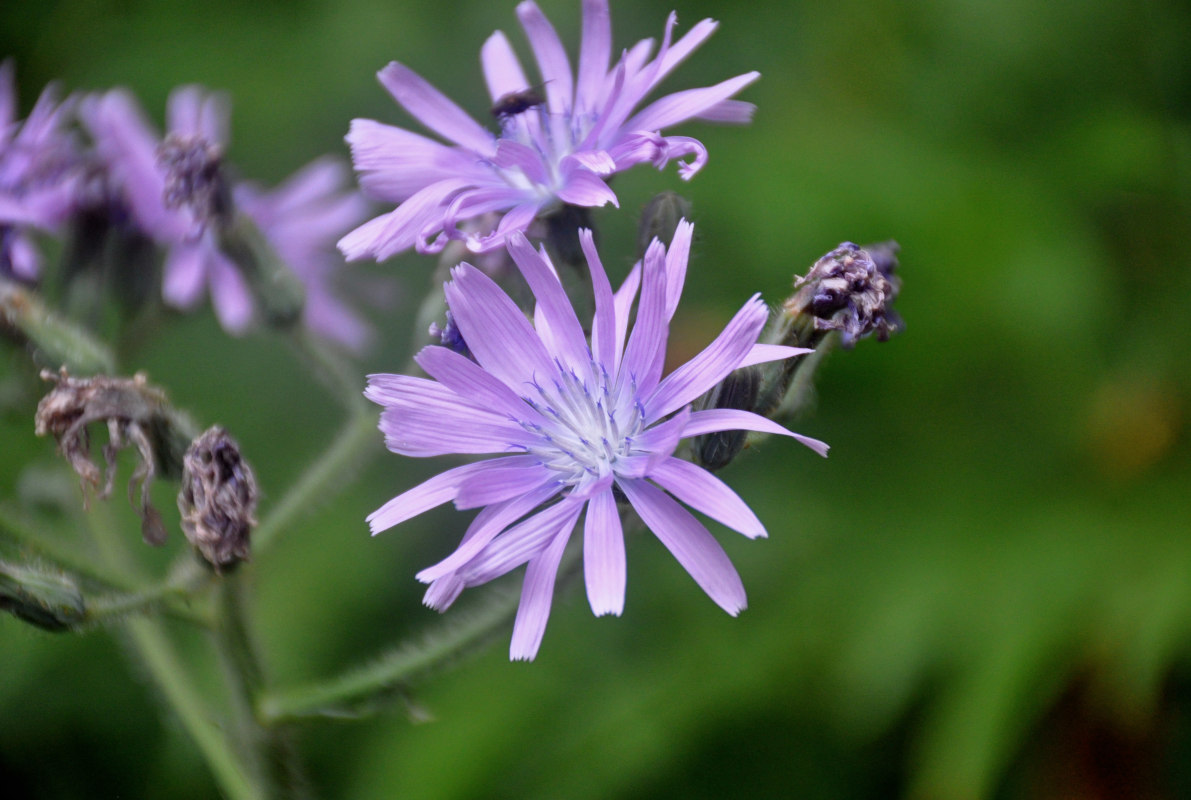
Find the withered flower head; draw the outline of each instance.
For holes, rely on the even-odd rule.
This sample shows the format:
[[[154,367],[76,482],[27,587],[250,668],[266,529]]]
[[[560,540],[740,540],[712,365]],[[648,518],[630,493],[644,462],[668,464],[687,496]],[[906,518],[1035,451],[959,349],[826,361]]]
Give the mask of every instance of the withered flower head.
[[[249,535],[256,522],[254,515],[258,495],[255,479],[247,462],[242,458],[238,445],[222,428],[216,426],[207,430],[193,442],[184,456],[182,486],[178,499],[183,531],[188,541],[217,572],[250,557]]]
[[[110,497],[114,485],[117,453],[132,444],[141,458],[129,482],[129,498],[142,518],[142,533],[147,544],[160,545],[165,541],[166,533],[159,512],[150,504],[149,485],[159,471],[154,444],[159,421],[165,413],[166,397],[161,391],[149,385],[145,376],[140,373],[130,379],[100,375],[89,378],[71,378],[63,367],[59,375],[43,369],[42,378],[56,385],[40,402],[35,419],[35,434],[54,436],[61,452],[81,479],[86,504],[88,486],[98,491],[101,500]],[[106,476],[101,487],[101,470],[91,459],[88,425],[94,422],[107,422],[109,441],[103,448]],[[134,487],[140,483],[140,507],[133,500]]]

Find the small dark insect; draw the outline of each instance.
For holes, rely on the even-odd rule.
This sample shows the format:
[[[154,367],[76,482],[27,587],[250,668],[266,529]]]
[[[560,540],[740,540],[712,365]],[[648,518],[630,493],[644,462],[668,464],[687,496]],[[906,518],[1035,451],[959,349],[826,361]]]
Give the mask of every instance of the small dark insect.
[[[501,120],[518,115],[532,108],[543,105],[546,101],[540,91],[540,87],[532,87],[519,91],[507,93],[498,98],[491,108],[491,115]]]

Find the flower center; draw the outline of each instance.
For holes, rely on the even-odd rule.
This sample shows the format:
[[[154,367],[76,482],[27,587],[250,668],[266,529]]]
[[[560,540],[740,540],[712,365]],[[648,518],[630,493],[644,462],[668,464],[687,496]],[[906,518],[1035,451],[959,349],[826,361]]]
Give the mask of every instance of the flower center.
[[[527,448],[530,453],[539,456],[545,465],[559,473],[560,482],[572,486],[582,481],[601,478],[616,472],[621,459],[631,454],[634,439],[643,428],[643,409],[634,391],[627,393],[630,401],[618,401],[612,381],[604,369],[593,362],[591,372],[598,377],[593,381],[559,365],[559,376],[546,386],[533,382],[533,393],[524,399],[548,420],[546,424],[522,423],[525,428],[539,437],[540,444]]]
[[[169,209],[190,208],[200,232],[208,223],[226,217],[230,211],[228,193],[223,179],[221,149],[200,136],[188,136],[170,133],[159,146],[157,153],[158,166],[165,171],[164,206]]]

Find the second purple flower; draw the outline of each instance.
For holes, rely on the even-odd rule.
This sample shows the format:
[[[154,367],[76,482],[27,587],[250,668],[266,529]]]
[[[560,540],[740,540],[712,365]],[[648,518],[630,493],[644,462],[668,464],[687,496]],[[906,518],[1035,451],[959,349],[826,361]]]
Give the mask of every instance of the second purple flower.
[[[677,17],[671,12],[658,51],[651,57],[654,40],[640,40],[611,67],[612,37],[607,0],[584,0],[578,71],[574,73],[556,31],[533,1],[520,3],[516,9],[537,63],[541,82],[530,81],[502,31],[494,32],[481,49],[481,62],[500,135],[494,134],[406,66],[393,61],[378,74],[379,80],[408,113],[450,144],[368,119],[354,120],[347,138],[363,189],[378,199],[398,204],[396,210],[374,219],[345,236],[338,245],[349,259],[372,257],[380,261],[412,247],[421,252],[440,252],[450,240],[462,240],[474,253],[500,249],[512,233],[525,232],[535,219],[564,204],[591,208],[618,201],[606,181],[614,174],[644,162],[660,168],[678,158],[680,175],[687,180],[705,164],[708,154],[698,139],[661,134],[662,130],[694,118],[731,123],[748,123],[754,108],[731,98],[760,76],[752,71],[711,86],[665,95],[637,111],[637,106],[716,29],[717,22],[705,18],[677,41],[671,41]],[[503,215],[491,230],[482,230],[481,218],[493,214]]]

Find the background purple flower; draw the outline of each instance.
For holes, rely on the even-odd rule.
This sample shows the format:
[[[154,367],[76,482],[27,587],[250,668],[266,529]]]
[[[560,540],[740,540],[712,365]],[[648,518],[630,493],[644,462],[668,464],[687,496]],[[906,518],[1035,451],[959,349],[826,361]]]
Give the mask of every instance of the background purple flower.
[[[14,68],[11,59],[0,63],[0,276],[9,276],[28,281],[36,279],[40,272],[40,257],[28,233],[29,229],[53,230],[64,221],[73,209],[80,177],[79,158],[74,140],[64,129],[64,124],[73,107],[71,100],[58,104],[53,86],[45,88],[24,123],[17,120],[17,103]]]
[[[656,239],[615,295],[587,230],[579,235],[590,269],[595,300],[590,343],[544,251],[536,251],[520,233],[511,235],[508,250],[534,293],[537,304],[532,323],[490,278],[467,264],[458,265],[445,289],[452,316],[474,360],[443,346],[426,346],[416,358],[431,379],[383,374],[370,376],[366,396],[383,407],[380,426],[390,450],[410,457],[479,452],[498,456],[450,469],[391,500],[368,518],[374,534],[451,500],[460,509],[481,508],[454,554],[417,575],[430,585],[425,602],[438,610],[448,607],[464,588],[486,582],[528,563],[510,651],[513,660],[535,657],[549,614],[556,572],[570,533],[586,509],[583,546],[587,594],[594,614],[620,614],[625,600],[625,551],[615,488],[711,598],[733,616],[746,606],[744,587],[722,547],[682,503],[752,538],[766,535],[762,524],[733,490],[709,472],[673,454],[683,438],[725,430],[753,430],[792,436],[825,455],[826,444],[798,435],[753,412],[724,409],[692,411],[689,404],[738,367],[789,357],[807,350],[755,343],[769,311],[755,294],[705,350],[663,378],[667,333],[683,287],[693,226],[681,222],[668,252]],[[640,300],[631,334],[627,323],[640,286]]]
[[[336,272],[344,267],[342,256],[334,248],[334,241],[367,215],[367,201],[355,190],[343,191],[350,176],[344,164],[337,159],[326,157],[308,164],[276,189],[269,191],[248,183],[237,184],[234,191],[236,207],[252,219],[284,262],[293,270],[305,287],[304,322],[310,329],[357,351],[366,346],[371,334],[370,328],[333,290]],[[392,287],[376,287],[383,296]]]
[[[379,72],[380,81],[402,107],[427,128],[451,143],[447,145],[407,130],[364,119],[354,120],[347,138],[363,189],[379,199],[399,204],[395,211],[372,220],[342,239],[339,246],[351,260],[369,256],[382,260],[414,246],[421,252],[439,252],[451,239],[463,239],[475,253],[499,249],[513,232],[524,232],[534,219],[564,203],[588,208],[618,202],[606,179],[641,162],[661,168],[678,158],[680,175],[687,180],[706,163],[707,151],[697,139],[661,135],[662,130],[693,118],[743,124],[751,119],[753,105],[730,99],[760,75],[749,71],[714,86],[669,94],[634,112],[647,95],[715,30],[715,21],[703,19],[675,43],[671,39],[677,16],[670,14],[658,52],[650,59],[654,41],[644,39],[626,51],[611,69],[612,39],[607,0],[584,0],[582,36],[577,74],[572,68],[558,34],[534,2],[522,2],[516,9],[537,63],[541,81],[535,89],[502,31],[495,32],[480,50],[483,70],[501,132],[496,136],[414,72],[395,61]],[[459,224],[494,211],[504,215],[489,233],[463,232]]]
[[[164,301],[181,309],[194,308],[208,292],[223,328],[236,335],[245,332],[253,320],[253,300],[249,287],[235,265],[219,249],[215,228],[226,209],[226,190],[220,162],[227,139],[228,105],[222,95],[207,93],[197,86],[184,86],[170,93],[167,111],[167,136],[160,141],[130,93],[122,88],[88,98],[79,110],[115,188],[144,233],[167,249],[162,286]]]

